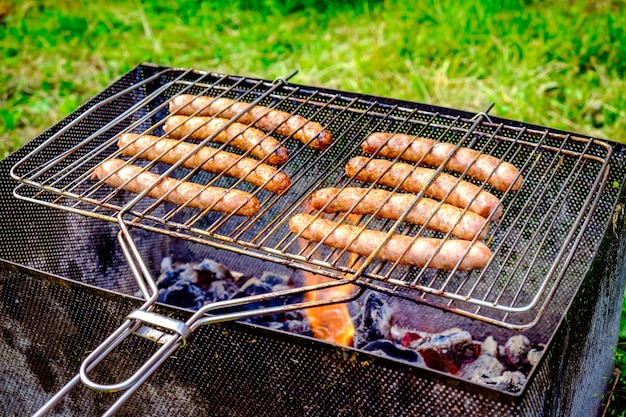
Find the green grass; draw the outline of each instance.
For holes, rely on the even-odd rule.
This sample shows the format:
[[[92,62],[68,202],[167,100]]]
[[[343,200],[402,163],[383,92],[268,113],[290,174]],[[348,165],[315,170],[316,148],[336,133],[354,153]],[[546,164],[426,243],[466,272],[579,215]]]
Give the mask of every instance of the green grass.
[[[300,70],[294,82],[392,97],[481,112],[491,101],[495,102],[494,115],[626,142],[625,92],[626,56],[624,2],[542,2],[505,0],[488,6],[477,0],[453,2],[351,1],[338,6],[328,0],[290,0],[281,5],[272,0],[199,2],[188,0],[161,2],[154,0],[76,2],[72,1],[0,1],[0,159],[67,114],[139,62],[147,62],[269,78]]]
[[[140,62],[145,62],[272,79],[299,70],[294,82],[428,103],[478,112],[494,101],[493,115],[572,131],[626,143],[626,15],[626,1],[555,1],[503,0],[497,3],[472,0],[446,2],[386,0],[377,1],[353,0],[338,4],[329,0],[254,0],[197,2],[193,0],[70,1],[0,0],[0,160],[67,114]],[[626,379],[618,388],[614,403],[626,407]],[[626,374],[626,345],[620,343],[615,358]],[[611,415],[626,415],[616,407]]]

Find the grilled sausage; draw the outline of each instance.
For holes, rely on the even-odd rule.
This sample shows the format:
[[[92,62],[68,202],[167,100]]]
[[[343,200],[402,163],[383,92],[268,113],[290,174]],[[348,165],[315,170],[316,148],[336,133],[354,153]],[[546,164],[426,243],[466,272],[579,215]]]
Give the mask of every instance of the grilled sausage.
[[[274,131],[285,136],[290,136],[316,149],[325,149],[332,143],[332,134],[318,123],[309,120],[301,116],[263,106],[256,105],[244,113],[237,121],[241,123],[252,124],[256,127],[268,132]],[[217,116],[229,119],[234,117],[251,104],[222,97],[218,98],[206,96],[197,96],[186,94],[181,94],[171,99],[169,109],[172,114],[196,115],[207,116]]]
[[[136,193],[140,193],[150,188],[148,195],[153,198],[160,198],[164,196],[164,200],[180,206],[184,205],[202,210],[209,210],[232,213],[244,216],[251,216],[259,210],[259,201],[249,193],[239,190],[232,190],[216,187],[206,187],[192,182],[182,181],[171,178],[165,178],[159,182],[159,175],[146,171],[141,166],[129,165],[126,161],[119,159],[110,159],[97,166],[95,170],[95,176],[113,188],[119,188]]]
[[[408,207],[412,206],[404,220],[419,225],[425,225],[429,228],[445,233],[451,232],[455,236],[463,239],[472,240],[477,234],[483,239],[488,229],[486,219],[470,211],[463,213],[463,209],[447,204],[441,204],[437,201],[427,198],[422,198],[415,202],[415,194],[393,193],[380,189],[369,189],[354,187],[348,187],[343,189],[333,188],[326,188],[315,191],[311,197],[312,207],[319,210],[323,209],[325,213],[348,212],[359,215],[376,213],[377,216],[393,220],[397,220]]]
[[[483,154],[473,149],[461,147],[454,152],[455,145],[450,143],[438,142],[431,139],[401,134],[396,134],[376,132],[369,135],[361,145],[364,152],[371,154],[378,152],[378,155],[393,158],[399,157],[405,160],[432,166],[440,166],[452,154],[445,167],[452,171],[463,173],[467,169],[467,175],[481,181],[485,181],[500,191],[506,191],[511,187],[512,192],[521,188],[522,178],[517,168],[511,164],[490,155]]]
[[[161,138],[156,136],[128,133],[120,135],[117,146],[121,148],[122,154],[129,156],[136,155],[141,158],[160,161],[172,165],[176,163],[184,157],[190,155],[182,165],[188,168],[193,169],[199,167],[207,172],[220,173],[242,179],[254,185],[259,186],[278,194],[284,192],[290,185],[289,177],[272,166],[250,158],[243,158],[239,155],[232,153],[218,150],[208,147],[203,147],[194,152],[196,145],[171,139]]]
[[[461,208],[467,208],[471,211],[486,218],[491,214],[494,221],[501,216],[502,210],[499,199],[492,194],[480,189],[478,186],[445,173],[441,173],[434,177],[436,171],[428,168],[416,167],[406,163],[394,162],[382,159],[371,159],[358,156],[351,159],[345,167],[346,174],[360,181],[373,182],[394,188],[400,184],[400,190],[417,193],[425,188],[425,195],[438,199]]]
[[[223,128],[229,120],[221,118],[195,117],[178,116],[169,116],[164,125],[165,132],[170,136],[177,139],[186,138],[197,140],[203,140],[216,133],[218,134],[212,139],[213,142],[226,143],[236,148],[246,151],[261,159],[267,158],[267,163],[280,165],[286,162],[289,157],[287,150],[274,138],[257,129],[241,123],[233,123],[225,129]]]
[[[301,212],[290,219],[289,225],[291,232],[310,241],[321,242],[328,246],[349,251],[364,256],[368,256],[382,246],[376,257],[388,261],[397,262],[401,264],[449,270],[453,269],[458,265],[458,270],[469,270],[485,268],[492,255],[490,250],[484,243],[464,240],[447,240],[432,238],[418,238],[397,234],[393,234],[385,244],[388,233],[339,223],[307,214]]]

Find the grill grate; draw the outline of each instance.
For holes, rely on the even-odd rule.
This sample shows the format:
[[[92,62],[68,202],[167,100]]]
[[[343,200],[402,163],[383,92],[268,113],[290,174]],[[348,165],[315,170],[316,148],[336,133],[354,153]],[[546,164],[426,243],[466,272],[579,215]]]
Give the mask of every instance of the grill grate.
[[[158,232],[275,262],[339,279],[355,276],[362,285],[509,328],[521,329],[537,324],[562,280],[573,288],[579,286],[604,232],[589,225],[600,197],[607,184],[612,149],[606,142],[541,128],[492,121],[485,113],[470,116],[416,104],[291,84],[283,79],[269,81],[204,72],[165,69],[99,102],[74,119],[12,168],[12,176],[21,183],[14,192],[18,198],[100,219]],[[478,150],[517,166],[524,180],[520,191],[500,191],[465,174],[452,174],[476,185],[500,198],[503,214],[499,220],[490,222],[485,240],[494,255],[485,269],[471,271],[445,270],[411,267],[368,257],[356,258],[341,250],[331,250],[322,243],[305,244],[288,229],[290,217],[301,212],[344,222],[345,214],[320,214],[309,206],[312,192],[325,187],[368,187],[391,189],[379,184],[366,184],[347,177],[343,168],[350,159],[363,154],[360,145],[370,132],[382,132],[420,136]],[[104,160],[121,157],[116,143],[120,133],[133,132],[164,136],[169,100],[181,94],[218,96],[279,109],[315,121],[334,134],[333,144],[325,150],[313,149],[290,137],[270,132],[287,150],[291,158],[277,170],[289,176],[292,186],[281,196],[238,179],[182,167],[182,162],[171,166],[135,158],[122,157],[148,171],[198,183],[248,191],[260,201],[260,210],[249,218],[215,211],[205,212],[113,188],[92,179],[93,169]],[[359,226],[391,233],[451,239],[449,235],[399,221],[382,220],[368,214],[349,219]],[[212,143],[209,138],[198,145],[250,156],[226,144]],[[61,145],[66,137],[78,137],[71,147]]]

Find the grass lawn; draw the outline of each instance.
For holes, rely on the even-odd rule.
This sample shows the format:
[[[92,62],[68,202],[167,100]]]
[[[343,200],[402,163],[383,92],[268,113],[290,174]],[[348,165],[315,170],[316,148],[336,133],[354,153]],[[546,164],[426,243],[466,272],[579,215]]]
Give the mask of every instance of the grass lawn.
[[[200,2],[193,0],[164,1],[150,0],[110,1],[32,0],[0,0],[0,160],[66,115],[138,63],[145,62],[272,79],[299,70],[293,82],[415,101],[479,112],[492,102],[496,104],[490,114],[626,143],[626,1],[561,1],[505,0],[492,4],[478,0],[405,2],[398,0],[351,0],[338,5],[329,0],[240,0]],[[609,415],[626,416],[626,383],[620,384]],[[626,373],[626,347],[620,345],[615,355]]]

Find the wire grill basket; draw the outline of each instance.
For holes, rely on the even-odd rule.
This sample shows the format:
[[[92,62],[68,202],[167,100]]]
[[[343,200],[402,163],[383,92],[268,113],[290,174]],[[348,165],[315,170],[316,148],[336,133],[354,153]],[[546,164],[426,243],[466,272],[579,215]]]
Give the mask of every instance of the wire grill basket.
[[[583,276],[589,259],[572,257],[576,250],[588,244],[589,223],[608,178],[611,147],[606,142],[555,131],[494,121],[484,112],[471,116],[404,102],[290,84],[284,78],[270,81],[203,72],[165,69],[91,107],[13,167],[12,176],[22,184],[14,191],[18,198],[122,224],[122,228],[142,228],[284,264],[339,279],[356,279],[359,284],[510,328],[530,327],[538,321],[564,277]],[[288,222],[295,214],[304,212],[343,222],[346,215],[317,213],[309,204],[312,192],[327,187],[372,187],[347,176],[343,168],[353,156],[363,155],[360,145],[369,133],[378,131],[419,136],[488,154],[515,165],[524,179],[521,189],[500,191],[465,174],[453,174],[500,198],[502,218],[491,222],[484,240],[494,255],[484,269],[470,271],[418,268],[366,256],[356,258],[344,250],[330,250],[322,243],[305,244],[289,230]],[[120,134],[130,132],[166,137],[165,121],[169,115],[168,101],[182,94],[221,97],[277,109],[317,122],[333,134],[333,142],[326,150],[315,149],[288,136],[271,132],[289,152],[289,160],[277,169],[291,178],[290,190],[279,195],[240,179],[183,167],[180,163],[171,165],[122,156],[116,144]],[[116,189],[93,179],[93,169],[104,160],[121,157],[158,175],[187,179],[193,182],[247,191],[261,202],[259,211],[250,217],[195,209]],[[359,215],[355,224],[379,231],[425,237],[452,238],[448,235],[404,222]],[[58,148],[58,138],[66,135],[78,138],[72,148]],[[232,145],[212,143],[210,137],[195,149],[208,145],[220,150],[233,150]],[[250,152],[234,151],[247,158]],[[591,260],[594,247],[588,247]]]

